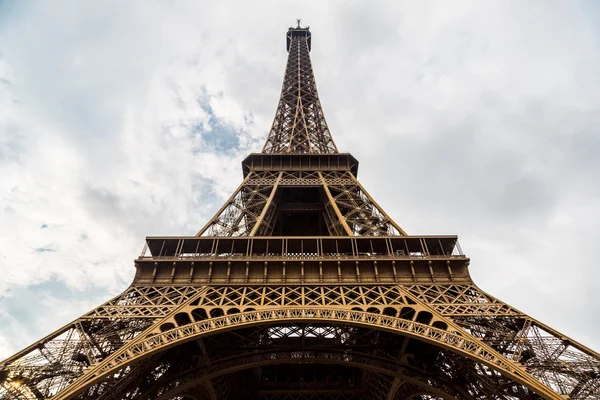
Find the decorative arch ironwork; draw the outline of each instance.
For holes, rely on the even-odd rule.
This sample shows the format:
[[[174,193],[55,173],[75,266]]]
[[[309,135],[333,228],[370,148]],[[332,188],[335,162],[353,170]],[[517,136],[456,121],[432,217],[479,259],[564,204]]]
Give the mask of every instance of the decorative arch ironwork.
[[[164,332],[150,331],[128,344],[99,364],[88,371],[65,391],[59,394],[55,399],[68,399],[106,376],[135,361],[182,343],[220,332],[242,328],[248,326],[288,323],[324,322],[355,326],[392,332],[436,345],[474,360],[492,369],[529,388],[543,398],[551,399],[555,396],[549,389],[541,385],[523,369],[508,360],[484,344],[459,331],[439,329],[422,323],[390,316],[359,311],[321,308],[287,308],[279,309],[257,310],[198,321],[173,328]]]

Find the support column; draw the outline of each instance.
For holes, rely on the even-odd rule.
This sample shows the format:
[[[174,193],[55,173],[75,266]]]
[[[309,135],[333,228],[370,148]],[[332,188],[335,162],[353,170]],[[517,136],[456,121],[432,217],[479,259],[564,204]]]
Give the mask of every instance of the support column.
[[[397,375],[392,383],[392,384],[387,397],[387,400],[394,400],[398,391],[398,389],[406,382],[398,376]]]
[[[349,174],[354,181],[356,186],[358,186],[364,195],[368,198],[370,203],[377,209],[402,236],[409,236],[379,205],[366,190],[362,186],[358,180],[353,174]]]
[[[323,185],[324,190],[328,198],[331,205],[344,229],[349,236],[354,236],[353,232],[348,225],[344,217],[338,207],[329,189],[325,179],[319,170],[318,175]]]
[[[207,229],[216,221],[222,213],[233,201],[239,192],[244,186],[254,173],[255,172],[250,172],[245,178],[242,182],[225,203],[195,236],[202,236]]]
[[[268,210],[271,205],[279,184],[281,180],[283,175],[283,171],[281,171],[278,176],[272,189],[269,197],[252,230],[248,236],[255,236],[260,226],[261,225]]]

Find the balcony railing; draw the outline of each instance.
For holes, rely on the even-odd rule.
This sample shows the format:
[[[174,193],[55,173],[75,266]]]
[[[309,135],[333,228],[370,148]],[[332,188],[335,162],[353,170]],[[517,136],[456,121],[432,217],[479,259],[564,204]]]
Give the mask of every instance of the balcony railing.
[[[363,237],[328,237],[148,237],[139,260],[164,260],[168,259],[179,260],[212,259],[218,260],[239,259],[291,260],[362,259],[405,259],[465,257],[461,249],[456,236],[397,236]]]

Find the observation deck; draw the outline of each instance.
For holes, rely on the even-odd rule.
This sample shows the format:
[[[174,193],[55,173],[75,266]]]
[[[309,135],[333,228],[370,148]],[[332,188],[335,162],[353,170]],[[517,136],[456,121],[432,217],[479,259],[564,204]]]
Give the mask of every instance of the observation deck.
[[[242,165],[244,178],[252,171],[350,171],[357,178],[359,161],[348,153],[252,153],[242,161]]]
[[[469,260],[462,252],[456,236],[384,236],[362,237],[358,236],[254,237],[212,237],[183,236],[179,237],[148,237],[142,253],[135,263],[137,269],[135,284],[213,284],[236,285],[327,284],[375,284],[451,282],[470,282],[468,267]]]

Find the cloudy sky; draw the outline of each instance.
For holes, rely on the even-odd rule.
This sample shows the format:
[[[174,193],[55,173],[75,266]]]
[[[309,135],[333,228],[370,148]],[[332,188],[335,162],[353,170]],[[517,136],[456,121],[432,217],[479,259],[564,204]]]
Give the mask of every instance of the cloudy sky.
[[[471,275],[483,289],[595,349],[600,349],[600,187],[600,7],[596,1],[445,1],[433,2],[283,1],[230,3],[179,1],[28,2],[0,1],[0,360],[125,289],[134,275],[133,259],[139,255],[146,235],[194,235],[241,181],[240,161],[248,152],[260,150],[275,112],[286,59],[285,32],[300,17],[313,30],[313,63],[324,109],[334,138],[342,151],[349,151],[361,161],[359,180],[409,234],[457,234],[471,262]]]

